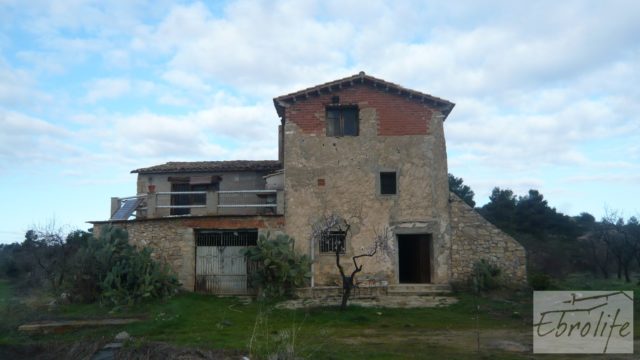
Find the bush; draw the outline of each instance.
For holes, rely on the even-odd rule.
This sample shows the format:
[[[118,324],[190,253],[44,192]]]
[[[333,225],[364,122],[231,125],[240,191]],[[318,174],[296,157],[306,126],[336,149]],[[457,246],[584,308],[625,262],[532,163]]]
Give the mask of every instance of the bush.
[[[473,273],[471,277],[471,287],[476,292],[493,290],[500,288],[503,284],[501,276],[501,269],[496,265],[491,263],[484,259],[476,262],[473,267]]]
[[[552,279],[549,275],[542,273],[535,273],[530,276],[529,281],[530,286],[535,290],[547,290],[551,288],[552,284]]]
[[[151,257],[151,251],[146,248],[139,250],[128,243],[128,233],[123,229],[111,227],[104,227],[98,239],[91,237],[85,246],[80,249],[76,255],[74,263],[73,275],[69,284],[70,291],[76,301],[91,302],[99,299],[104,303],[111,305],[130,305],[146,299],[163,298],[170,296],[178,290],[179,283],[166,266],[154,261]]]
[[[258,265],[256,271],[250,275],[251,285],[259,289],[261,296],[268,298],[275,298],[285,296],[291,296],[294,289],[305,285],[310,277],[310,259],[305,255],[299,255],[293,250],[294,239],[284,234],[280,234],[273,238],[270,233],[265,234],[261,234],[257,242],[257,246],[245,249],[244,253],[250,261],[254,261]]]

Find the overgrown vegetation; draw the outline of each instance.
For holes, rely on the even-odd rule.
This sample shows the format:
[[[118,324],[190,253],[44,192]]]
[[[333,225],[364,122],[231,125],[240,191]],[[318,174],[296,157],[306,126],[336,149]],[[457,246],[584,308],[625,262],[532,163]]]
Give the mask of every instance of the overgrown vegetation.
[[[150,249],[138,249],[128,243],[128,236],[125,230],[112,227],[104,227],[97,239],[90,232],[74,231],[65,236],[62,229],[49,226],[43,229],[27,231],[23,244],[4,245],[0,247],[0,275],[8,279],[18,289],[25,292],[35,289],[48,291],[55,297],[65,301],[90,303],[98,301],[108,305],[130,305],[146,299],[162,298],[175,294],[179,284],[166,265],[152,260]]]
[[[257,246],[244,249],[243,251],[249,260],[254,262],[257,266],[255,271],[251,273],[250,280],[253,287],[258,289],[261,297],[268,298],[277,298],[285,296],[292,296],[295,288],[305,286],[310,276],[311,261],[307,255],[300,255],[294,251],[294,239],[285,234],[279,234],[274,237],[269,233],[260,235],[257,242]]]
[[[470,280],[472,290],[476,293],[494,290],[500,288],[503,284],[501,269],[496,265],[482,258],[481,260],[476,262],[473,267],[473,272]]]
[[[88,244],[76,254],[73,280],[70,284],[82,301],[94,301],[98,294],[101,301],[110,305],[131,305],[145,299],[158,298],[165,298],[174,294],[179,287],[179,282],[171,273],[167,265],[153,260],[151,256],[151,250],[147,248],[137,249],[128,243],[128,235],[125,230],[113,227],[105,227],[98,238],[92,237],[88,240]]]

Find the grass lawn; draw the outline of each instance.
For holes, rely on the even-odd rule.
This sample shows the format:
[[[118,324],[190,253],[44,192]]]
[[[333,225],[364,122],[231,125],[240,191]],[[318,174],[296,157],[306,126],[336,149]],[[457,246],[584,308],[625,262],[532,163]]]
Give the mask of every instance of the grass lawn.
[[[109,339],[124,329],[132,335],[136,342],[159,341],[182,346],[223,349],[253,355],[252,359],[293,350],[298,357],[318,359],[422,359],[426,358],[443,359],[529,359],[531,354],[505,351],[489,346],[493,340],[514,340],[531,339],[531,295],[524,293],[505,293],[485,298],[479,298],[466,294],[460,294],[458,303],[445,308],[400,309],[351,307],[343,313],[335,307],[327,307],[296,310],[281,310],[274,308],[273,304],[254,302],[247,304],[236,298],[225,298],[189,293],[183,293],[167,301],[152,302],[109,314],[109,309],[95,305],[64,305],[50,311],[46,308],[30,308],[12,299],[11,288],[6,282],[0,282],[0,314],[6,319],[0,327],[0,344],[14,344]],[[124,326],[80,329],[61,334],[37,335],[19,334],[15,329],[20,323],[37,319],[61,319],[140,316],[144,321]],[[477,330],[480,334],[481,352],[476,352]],[[476,318],[476,306],[480,307],[480,315]],[[566,289],[569,283],[559,285]],[[633,290],[638,290],[634,283]]]

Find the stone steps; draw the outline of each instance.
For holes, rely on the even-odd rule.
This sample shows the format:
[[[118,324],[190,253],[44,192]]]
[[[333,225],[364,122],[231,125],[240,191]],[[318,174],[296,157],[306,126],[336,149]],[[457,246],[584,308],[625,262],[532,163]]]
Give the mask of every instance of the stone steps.
[[[450,285],[446,284],[399,284],[395,285],[388,285],[388,295],[393,295],[397,296],[404,295],[433,296],[444,296],[451,295],[452,291]]]

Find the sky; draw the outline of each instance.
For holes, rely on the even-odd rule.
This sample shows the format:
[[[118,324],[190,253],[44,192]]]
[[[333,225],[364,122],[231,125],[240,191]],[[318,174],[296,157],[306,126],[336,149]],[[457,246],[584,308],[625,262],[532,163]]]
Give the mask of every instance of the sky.
[[[277,96],[364,71],[370,75],[457,103],[445,124],[449,170],[475,190],[478,206],[486,203],[493,187],[508,188],[523,196],[530,188],[539,190],[553,208],[572,216],[586,211],[600,218],[606,209],[616,210],[626,218],[640,213],[640,1],[415,1],[339,0],[299,1],[213,1],[209,2],[122,0],[100,1],[70,0],[49,1],[0,0],[0,221],[0,243],[21,242],[27,229],[53,223],[71,229],[89,229],[88,220],[107,220],[112,196],[134,196],[136,188],[133,169],[174,161],[250,159],[277,159],[277,118],[272,99]]]

